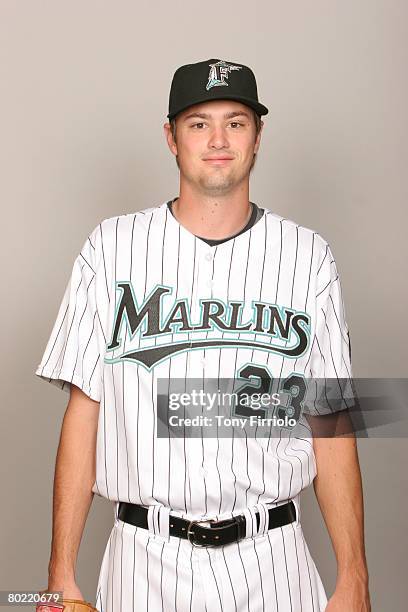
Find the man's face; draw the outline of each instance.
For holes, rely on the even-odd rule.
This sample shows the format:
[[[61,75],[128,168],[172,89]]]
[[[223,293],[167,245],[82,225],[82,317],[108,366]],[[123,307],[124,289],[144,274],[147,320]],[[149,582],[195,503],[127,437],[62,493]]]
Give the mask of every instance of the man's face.
[[[176,140],[172,136],[169,122],[164,126],[169,146],[176,158],[180,170],[181,180],[187,181],[205,195],[218,196],[227,194],[243,181],[248,180],[260,143],[261,132],[256,134],[255,120],[251,109],[241,103],[228,100],[217,100],[194,105],[176,116]]]

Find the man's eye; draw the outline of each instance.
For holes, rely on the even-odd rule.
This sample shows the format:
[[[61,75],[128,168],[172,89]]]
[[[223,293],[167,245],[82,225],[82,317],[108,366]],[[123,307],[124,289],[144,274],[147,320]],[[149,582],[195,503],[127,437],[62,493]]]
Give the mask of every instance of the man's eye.
[[[237,122],[231,122],[230,125],[233,126],[241,126],[244,124]]]
[[[205,124],[202,122],[198,122],[200,123],[193,124],[192,127],[195,128],[198,126],[202,126]]]

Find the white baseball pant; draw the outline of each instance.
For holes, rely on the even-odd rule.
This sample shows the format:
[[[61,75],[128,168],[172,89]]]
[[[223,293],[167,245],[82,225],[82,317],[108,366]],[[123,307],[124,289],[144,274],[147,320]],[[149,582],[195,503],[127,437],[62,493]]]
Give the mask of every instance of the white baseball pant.
[[[298,501],[294,499],[298,517],[293,523],[267,531],[265,510],[270,506],[260,503],[255,508],[260,512],[261,520],[257,534],[253,509],[246,509],[247,536],[238,542],[219,547],[195,547],[189,541],[168,535],[168,508],[152,506],[148,514],[149,529],[140,528],[115,518],[102,560],[96,594],[96,607],[101,612],[320,612],[326,609],[327,597],[322,582],[305,540],[299,517]],[[161,515],[156,521],[158,510]]]

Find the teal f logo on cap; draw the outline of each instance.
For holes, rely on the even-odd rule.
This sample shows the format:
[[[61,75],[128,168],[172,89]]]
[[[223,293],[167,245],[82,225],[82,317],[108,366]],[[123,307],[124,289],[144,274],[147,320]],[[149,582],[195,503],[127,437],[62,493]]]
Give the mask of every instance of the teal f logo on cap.
[[[232,100],[250,107],[260,116],[268,113],[268,108],[259,102],[255,76],[251,68],[245,65],[210,57],[206,60],[181,66],[174,73],[171,85],[169,99],[168,118],[171,122],[177,115],[193,105],[215,100]],[[239,76],[231,73],[239,70]]]
[[[228,86],[227,79],[230,72],[234,70],[240,70],[242,66],[237,66],[226,62],[221,60],[213,64],[210,64],[210,70],[209,74],[208,81],[206,88],[207,91],[213,87],[220,86]]]

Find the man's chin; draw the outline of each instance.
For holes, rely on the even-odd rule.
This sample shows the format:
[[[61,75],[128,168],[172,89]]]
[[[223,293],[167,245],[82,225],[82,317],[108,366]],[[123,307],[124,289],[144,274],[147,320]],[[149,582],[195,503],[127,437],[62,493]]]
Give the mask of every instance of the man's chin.
[[[223,195],[232,191],[236,184],[235,181],[214,182],[204,181],[199,183],[202,190],[210,195],[217,196]]]
[[[214,192],[220,194],[228,192],[236,186],[240,182],[235,175],[220,172],[219,173],[210,175],[204,175],[200,177],[199,182],[201,188],[209,192]]]
[[[230,193],[240,184],[247,179],[247,175],[238,176],[230,170],[229,172],[227,168],[220,168],[213,172],[200,173],[200,175],[184,174],[184,177],[188,182],[197,186],[201,192],[211,196],[221,196]]]

